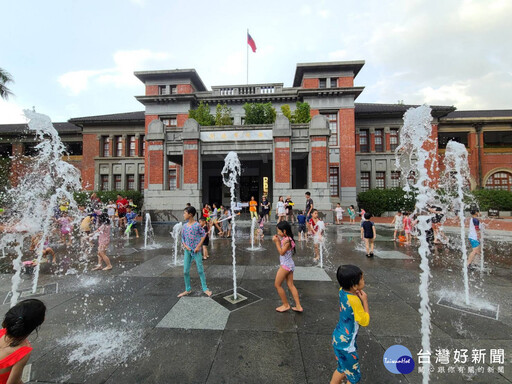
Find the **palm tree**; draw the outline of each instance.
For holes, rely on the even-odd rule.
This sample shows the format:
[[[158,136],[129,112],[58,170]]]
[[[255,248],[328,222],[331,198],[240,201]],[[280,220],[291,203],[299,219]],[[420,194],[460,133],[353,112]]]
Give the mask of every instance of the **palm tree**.
[[[1,68],[0,69],[0,97],[6,100],[7,100],[10,95],[12,95],[12,93],[8,87],[6,87],[6,84],[14,82],[12,77],[8,72]]]

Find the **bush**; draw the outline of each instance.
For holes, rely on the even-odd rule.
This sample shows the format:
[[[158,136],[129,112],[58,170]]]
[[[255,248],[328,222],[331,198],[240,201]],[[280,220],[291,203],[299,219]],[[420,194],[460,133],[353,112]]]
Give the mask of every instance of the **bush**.
[[[288,104],[281,106],[281,110],[284,116],[288,118],[291,123],[295,123],[299,124],[304,123],[308,123],[311,121],[310,110],[310,105],[306,102],[302,102],[298,101],[296,104],[296,109],[293,113]]]
[[[370,212],[374,216],[380,216],[385,212],[389,211],[394,212],[399,210],[402,211],[413,211],[415,204],[415,194],[413,193],[408,194],[400,188],[395,188],[393,189],[372,189],[358,194],[357,198],[358,206],[365,209],[366,212]]]
[[[272,103],[268,102],[269,103],[245,103],[243,107],[245,111],[245,125],[256,124],[274,124],[276,117],[276,111],[274,107],[273,109]]]
[[[222,104],[217,104],[216,110],[215,123],[216,126],[233,125],[231,114],[232,109],[225,104],[221,105]]]
[[[214,116],[210,114],[209,104],[207,102],[206,104],[201,101],[198,107],[194,110],[189,110],[189,118],[193,118],[197,121],[199,125],[204,126],[211,126],[215,125],[215,120]]]
[[[117,199],[117,195],[120,194],[128,199],[132,198],[134,203],[137,207],[139,213],[143,205],[143,193],[139,191],[99,191],[95,192],[100,199],[104,204],[108,204],[109,200],[113,200],[115,202]],[[87,192],[83,191],[81,192],[77,192],[73,195],[78,205],[87,205],[93,192]]]
[[[478,190],[475,190],[471,192],[475,199],[478,204],[481,211],[486,211],[490,209],[497,209],[503,211],[512,211],[512,192],[504,190],[495,190],[482,189]]]

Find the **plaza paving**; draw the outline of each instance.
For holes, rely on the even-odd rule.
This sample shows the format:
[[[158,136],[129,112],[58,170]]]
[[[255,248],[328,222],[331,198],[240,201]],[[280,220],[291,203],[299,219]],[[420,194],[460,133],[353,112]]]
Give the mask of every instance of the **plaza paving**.
[[[249,299],[237,306],[230,305],[223,298],[232,288],[231,239],[216,239],[211,242],[211,257],[205,264],[206,280],[215,297],[209,298],[202,294],[194,264],[191,271],[193,295],[179,299],[175,296],[184,289],[182,266],[174,266],[168,225],[155,226],[159,248],[144,251],[142,239],[115,240],[109,252],[115,269],[109,272],[83,272],[73,275],[41,274],[38,285],[47,289],[40,297],[48,306],[47,318],[38,335],[31,338],[34,349],[30,363],[30,382],[107,383],[327,383],[336,365],[331,345],[331,335],[338,319],[336,268],[341,263],[357,264],[364,271],[371,316],[370,325],[360,329],[358,343],[363,383],[421,383],[421,376],[416,369],[408,375],[396,375],[387,371],[382,363],[384,351],[391,345],[402,344],[410,350],[416,363],[421,344],[418,285],[419,281],[419,257],[416,249],[391,242],[391,229],[377,226],[376,258],[365,258],[357,225],[328,226],[323,270],[312,262],[312,243],[299,243],[294,263],[298,266],[295,279],[305,313],[276,313],[275,308],[280,302],[273,285],[279,257],[270,239],[275,230],[273,224],[267,228],[262,251],[250,251],[249,227],[240,223],[241,239],[237,241],[237,282],[240,293]],[[454,294],[462,298],[462,284],[459,251],[446,247],[437,247],[432,256],[432,273],[430,297],[432,309],[431,349],[469,349],[469,361],[465,364],[453,364],[452,355],[442,374],[432,353],[433,370],[430,383],[508,383],[512,381],[511,237],[506,233],[498,233],[495,241],[487,240],[488,273],[473,272],[470,276],[471,296],[499,306],[499,321],[437,305],[440,296]],[[489,360],[490,349],[505,349],[504,364],[491,364]],[[486,349],[486,363],[471,363],[471,349]],[[2,300],[9,294],[11,274],[2,274],[0,278]],[[30,288],[31,276],[24,274],[22,289]],[[2,316],[8,308],[8,303],[0,306]],[[469,367],[474,367],[475,373],[468,373]],[[500,365],[505,373],[497,373]],[[463,365],[465,373],[458,372]]]

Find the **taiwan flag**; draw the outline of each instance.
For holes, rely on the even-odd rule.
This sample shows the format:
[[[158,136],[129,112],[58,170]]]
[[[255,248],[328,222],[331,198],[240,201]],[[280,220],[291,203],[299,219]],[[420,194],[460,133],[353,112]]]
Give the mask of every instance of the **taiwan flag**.
[[[253,52],[256,52],[256,46],[255,42],[252,37],[251,37],[249,33],[247,33],[247,42],[248,44],[251,48]]]

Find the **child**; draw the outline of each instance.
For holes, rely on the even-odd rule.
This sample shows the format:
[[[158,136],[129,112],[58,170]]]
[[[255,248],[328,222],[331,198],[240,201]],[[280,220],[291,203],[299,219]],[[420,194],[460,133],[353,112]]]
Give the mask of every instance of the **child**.
[[[205,239],[205,234],[199,223],[195,221],[196,209],[192,206],[184,208],[184,218],[186,222],[183,226],[182,231],[182,244],[185,249],[184,252],[184,269],[185,291],[179,294],[178,297],[182,297],[191,294],[190,275],[190,270],[192,259],[196,262],[197,269],[200,279],[203,292],[208,296],[212,296],[212,292],[207,288],[205,274],[204,274],[201,251],[203,243]]]
[[[299,241],[307,240],[306,220],[306,216],[304,211],[302,211],[297,217],[297,222],[298,220],[299,227],[298,232],[299,230]]]
[[[137,223],[136,219],[137,215],[133,210],[132,206],[128,205],[126,208],[126,213],[125,217],[127,222],[127,229],[128,235],[131,230],[135,231],[136,237],[137,238],[139,238],[139,235],[137,227]]]
[[[71,219],[68,215],[67,211],[63,211],[65,212],[61,212],[61,216],[58,220],[59,225],[60,223],[61,239],[61,243],[66,245],[71,246],[72,242],[72,238],[71,234],[72,234],[73,227]]]
[[[116,211],[116,205],[113,200],[110,200],[108,206],[107,204],[108,215],[110,220],[113,225]]]
[[[251,221],[253,218],[257,218],[257,210],[258,202],[256,201],[254,196],[251,196],[251,199],[249,203],[249,208],[251,217]]]
[[[0,332],[0,383],[23,383],[21,381],[23,370],[29,359],[32,349],[31,345],[27,338],[34,330],[38,330],[41,324],[44,322],[46,309],[44,303],[37,299],[29,299],[20,302],[13,307],[9,309],[5,315]]]
[[[374,255],[373,250],[374,252],[374,241],[376,237],[376,231],[374,223],[370,220],[372,216],[368,211],[364,216],[364,220],[361,224],[361,239],[365,241],[366,253],[366,257],[373,257]]]
[[[319,219],[317,210],[313,209],[311,213],[312,217],[310,220],[309,225],[311,229],[312,235],[314,238],[314,252],[315,254],[314,261],[318,261],[320,258],[320,252],[319,248],[321,243],[323,239],[322,236],[325,226],[322,220]]]
[[[360,218],[361,216],[361,222],[364,222],[365,218],[365,214],[366,212],[362,207],[359,213]]]
[[[397,211],[397,212],[392,221],[391,224],[394,224],[394,228],[393,241],[397,241],[403,231],[403,219],[401,211]]]
[[[109,245],[110,241],[110,231],[111,233],[110,221],[108,217],[108,213],[103,213],[98,216],[98,221],[100,226],[95,233],[98,234],[98,264],[91,270],[100,270],[107,271],[112,269],[112,266],[110,260],[106,254],[106,251]],[[105,261],[106,267],[102,268],[102,261]]]
[[[362,290],[365,285],[363,273],[359,267],[352,265],[341,265],[337,271],[337,279],[341,287],[339,291],[339,320],[332,334],[332,343],[337,363],[337,368],[334,372],[331,379],[331,384],[341,384],[343,379],[347,378],[350,383],[356,383],[360,381],[361,375],[356,340],[358,333],[359,326],[365,327],[369,325],[370,318],[367,294]]]
[[[202,245],[203,254],[203,258],[201,259],[205,260],[209,257],[208,250],[207,248],[209,244],[209,226],[206,218],[202,216],[199,220],[199,222],[202,228],[206,235],[204,241]]]
[[[42,258],[47,259],[49,262],[56,264],[56,256],[54,251],[49,245],[49,243],[48,238],[46,238],[43,245],[42,250]],[[40,246],[40,241],[42,241],[42,237],[43,233],[41,232],[31,238],[31,242],[30,251],[35,253],[36,249]],[[50,257],[52,257],[52,260],[50,261]],[[37,260],[37,256],[36,254],[36,258]]]
[[[404,212],[403,219],[403,227],[405,234],[406,239],[406,243],[404,244],[411,244],[412,220],[411,222],[410,212]]]
[[[290,310],[290,305],[287,299],[286,294],[282,286],[283,281],[286,280],[289,290],[292,294],[295,304],[295,306],[291,309],[296,312],[303,312],[303,309],[300,303],[298,292],[293,282],[293,273],[295,266],[292,256],[295,251],[295,244],[291,227],[288,221],[282,221],[277,224],[277,234],[272,237],[280,256],[280,266],[276,274],[275,283],[275,287],[280,297],[283,304],[275,309],[280,313]]]
[[[348,208],[348,212],[350,219],[350,223],[355,223],[356,211],[354,205],[352,205]]]
[[[258,235],[262,241],[264,238],[264,224],[265,220],[264,216],[265,216],[263,212],[260,212],[259,216],[258,225],[259,223]],[[260,244],[261,246],[261,241]]]
[[[279,196],[279,198],[277,204],[278,223],[282,221],[286,220],[286,213],[285,204],[283,198],[283,196]]]
[[[469,254],[467,262],[467,266],[468,270],[472,270],[475,268],[472,263],[475,257],[480,254],[480,247],[481,243],[480,241],[481,237],[480,232],[480,222],[478,218],[479,211],[475,209],[471,209],[470,213],[472,217],[469,222],[469,231],[468,236],[472,249],[471,253]]]
[[[225,237],[230,237],[230,228],[228,219],[229,215],[229,212],[227,208],[225,208],[221,216],[220,221],[222,225],[222,229],[220,234],[218,235]]]
[[[294,204],[291,198],[291,196],[287,196],[287,197],[285,201],[286,216],[286,220],[291,221],[289,222],[295,223],[295,216],[293,212],[293,208]]]
[[[343,216],[343,212],[344,212],[343,208],[342,208],[340,203],[337,203],[337,205],[335,209],[334,210],[336,214],[336,223],[337,225],[341,224]]]

